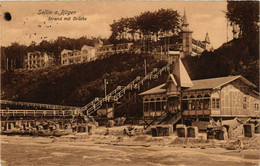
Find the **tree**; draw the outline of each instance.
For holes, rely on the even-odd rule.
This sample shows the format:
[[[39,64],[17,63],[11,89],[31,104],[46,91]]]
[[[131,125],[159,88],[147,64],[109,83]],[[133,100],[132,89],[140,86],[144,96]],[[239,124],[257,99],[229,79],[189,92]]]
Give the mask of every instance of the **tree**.
[[[242,37],[250,38],[258,33],[259,29],[259,2],[257,1],[228,1],[227,8],[226,16],[232,24],[238,25],[240,29]]]
[[[157,11],[146,11],[136,16],[128,18],[122,18],[118,20],[114,20],[112,24],[110,24],[111,31],[111,35],[109,39],[111,43],[115,45],[118,43],[134,41],[137,42],[141,42],[145,49],[145,50],[149,50],[149,45],[148,47],[150,40],[152,43],[156,37],[156,41],[158,41],[160,33],[161,34],[166,34],[170,35],[170,32],[174,32],[179,29],[180,29],[180,16],[177,11],[175,11],[171,9],[160,9]],[[139,34],[139,41],[135,39],[135,34]]]
[[[238,25],[240,30],[240,37],[244,48],[240,48],[240,50],[247,50],[248,53],[244,54],[244,57],[248,59],[252,57],[253,59],[254,60],[259,59],[259,2],[257,1],[228,1],[227,8],[226,16],[233,25]]]
[[[27,47],[23,45],[19,45],[21,44],[14,42],[16,43],[12,43],[11,46],[6,47],[4,50],[4,55],[3,53],[5,60],[1,61],[5,63],[5,65],[1,67],[7,69],[7,65],[8,67],[8,69],[12,69],[13,70],[17,68],[22,68],[23,66],[23,58],[25,54],[26,56],[26,49]]]

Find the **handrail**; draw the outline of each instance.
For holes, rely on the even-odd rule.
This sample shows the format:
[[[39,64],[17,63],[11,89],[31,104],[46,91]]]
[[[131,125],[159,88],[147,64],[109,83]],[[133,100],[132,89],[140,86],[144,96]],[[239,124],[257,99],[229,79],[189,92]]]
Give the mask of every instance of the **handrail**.
[[[164,118],[167,117],[165,115],[167,115],[167,113],[165,112],[163,114],[161,114],[162,115],[152,121],[152,122],[149,123],[149,124],[147,124],[147,126],[144,126],[144,129],[147,129],[150,126],[154,124],[154,122],[156,122],[157,121],[158,123],[159,123],[164,120]],[[163,118],[162,120],[161,118]],[[159,121],[159,122],[158,122]]]
[[[167,69],[167,65],[159,70],[157,69],[159,68],[155,68],[149,73],[144,77],[137,76],[137,77],[126,86],[117,86],[117,88],[112,91],[103,98],[99,98],[97,97],[93,100],[83,107],[79,108],[81,109],[79,110],[83,112],[86,111],[88,115],[94,112],[100,108],[105,101],[107,101],[111,100],[116,101],[123,96],[126,92],[126,91],[135,89],[139,87],[145,81],[153,78],[153,76],[157,75],[161,75],[161,73]],[[54,109],[52,110],[44,110],[45,113],[55,113],[55,112],[67,109],[76,109],[76,110],[80,107],[68,106],[59,105],[47,104],[36,103],[26,102],[20,102],[5,100],[0,100],[1,105],[2,104],[8,104],[25,106],[29,106],[41,108]],[[1,114],[6,113],[10,113],[11,111],[13,115],[14,114],[22,112],[27,115],[27,113],[29,113],[33,111],[35,115],[36,111],[31,110],[26,111],[22,110],[16,110],[12,112],[11,110],[7,111],[5,110],[1,110]],[[38,114],[39,112],[40,114],[41,110],[36,110]]]
[[[49,115],[58,116],[63,115],[61,116],[68,115],[79,115],[79,111],[75,110],[8,110],[10,109],[2,110],[4,109],[0,110],[1,117],[2,116],[6,115],[11,116],[34,116],[38,115],[49,116]]]
[[[102,106],[103,102],[107,101],[113,97],[113,100],[116,101],[120,98],[125,94],[127,90],[131,90],[136,88],[140,86],[140,84],[144,84],[142,83],[147,80],[151,80],[153,77],[153,76],[157,75],[157,76],[162,74],[162,72],[166,71],[168,68],[168,66],[165,66],[159,70],[158,68],[155,68],[149,73],[144,77],[137,76],[136,78],[127,85],[125,87],[119,86],[103,98],[96,98],[85,106],[81,108],[82,113],[83,112],[86,112],[87,115],[91,114],[97,110]]]
[[[53,109],[76,109],[79,107],[69,106],[58,105],[48,104],[37,103],[25,102],[21,102],[6,100],[0,100],[0,103],[3,104],[19,105],[24,106],[24,105],[26,106],[30,106],[42,108]]]

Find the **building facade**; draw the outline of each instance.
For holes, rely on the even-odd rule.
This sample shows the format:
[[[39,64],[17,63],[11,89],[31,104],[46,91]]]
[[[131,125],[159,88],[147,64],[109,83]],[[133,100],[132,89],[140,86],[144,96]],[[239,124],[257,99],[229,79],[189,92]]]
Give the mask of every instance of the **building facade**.
[[[85,45],[80,49],[82,50],[70,50],[64,49],[61,53],[61,65],[66,65],[82,63],[93,61],[97,59],[102,59],[116,53],[127,53],[131,51],[133,43],[122,43],[115,45],[112,44],[108,45],[103,45],[103,43],[99,38],[94,44],[95,46],[93,47]]]
[[[27,69],[38,69],[51,66],[54,65],[54,59],[52,55],[46,53],[46,52],[35,51],[33,52],[28,52],[26,56],[24,58],[24,68]]]
[[[231,119],[236,117],[245,118],[259,118],[259,92],[254,91],[255,85],[242,76],[231,76],[198,80],[191,80],[185,68],[180,59],[178,59],[174,66],[173,72],[168,77],[167,81],[163,84],[144,92],[140,94],[143,100],[143,113],[144,119],[156,119],[161,116],[167,116],[176,120],[180,119],[185,122],[185,121],[190,123],[202,121],[210,121],[210,119],[218,120],[222,121],[222,119]]]
[[[96,55],[98,59],[102,59],[109,56],[114,54],[117,53],[117,54],[122,53],[128,53],[132,51],[133,47],[133,43],[120,43],[115,45],[111,44],[107,45],[103,45],[103,42],[100,41],[99,44],[95,44],[96,51]]]
[[[82,50],[70,50],[64,49],[61,53],[61,65],[66,65],[82,63],[91,61],[96,60],[95,48],[93,47],[84,45],[81,49]]]

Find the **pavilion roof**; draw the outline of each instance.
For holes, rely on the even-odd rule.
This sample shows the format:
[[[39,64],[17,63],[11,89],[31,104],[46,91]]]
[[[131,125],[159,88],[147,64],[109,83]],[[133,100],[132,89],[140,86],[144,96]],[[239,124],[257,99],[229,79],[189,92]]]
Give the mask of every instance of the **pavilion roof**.
[[[163,83],[165,84],[162,84],[153,88],[139,94],[139,95],[143,95],[154,94],[165,93],[166,92],[165,85],[167,84]]]
[[[192,82],[193,86],[188,88],[182,91],[204,90],[207,89],[217,89],[222,87],[220,86],[223,86],[237,79],[240,79],[248,85],[255,88],[256,86],[241,75],[237,75],[239,76],[231,76],[214,78],[197,80],[193,80]],[[141,93],[138,95],[145,95],[154,94],[165,93],[166,91],[166,85],[165,83],[151,89]]]

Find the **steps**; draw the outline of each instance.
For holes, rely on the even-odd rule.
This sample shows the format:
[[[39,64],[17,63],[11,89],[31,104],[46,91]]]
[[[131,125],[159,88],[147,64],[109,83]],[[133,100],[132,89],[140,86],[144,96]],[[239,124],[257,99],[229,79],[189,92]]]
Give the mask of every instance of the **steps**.
[[[90,115],[97,111],[97,110],[101,108],[105,101],[106,102],[117,102],[121,97],[125,95],[127,91],[136,90],[140,90],[140,86],[142,86],[143,85],[145,81],[155,79],[159,77],[163,72],[168,71],[169,71],[169,66],[167,65],[160,69],[156,68],[155,68],[148,74],[144,77],[140,77],[140,76],[137,77],[131,82],[126,86],[119,86],[110,93],[103,98],[99,98],[97,97],[92,101],[83,107],[81,109],[82,112],[87,115]]]
[[[148,124],[148,122],[146,126],[144,126],[144,129],[148,129],[151,125],[156,125],[160,124],[164,121],[167,116],[167,114],[165,111],[161,116],[153,120],[153,121]]]
[[[168,124],[173,125],[177,123],[181,118],[181,111],[178,111],[177,113],[173,115],[170,119],[167,120],[167,113],[162,114],[162,115],[148,124],[148,122],[145,127],[144,125],[144,129],[148,129],[151,125],[156,125],[161,124],[163,125]]]
[[[178,122],[181,118],[181,113],[183,112],[179,111],[176,113],[176,114],[167,121],[166,120],[166,124],[170,124],[173,125]]]

